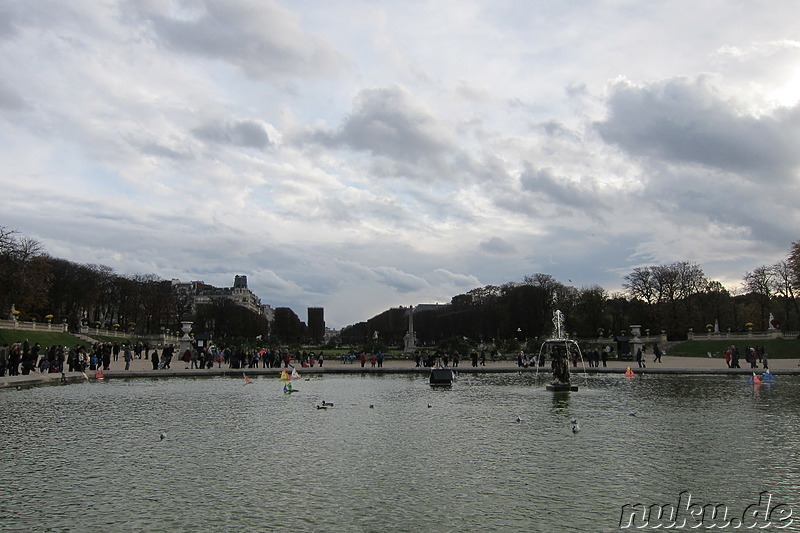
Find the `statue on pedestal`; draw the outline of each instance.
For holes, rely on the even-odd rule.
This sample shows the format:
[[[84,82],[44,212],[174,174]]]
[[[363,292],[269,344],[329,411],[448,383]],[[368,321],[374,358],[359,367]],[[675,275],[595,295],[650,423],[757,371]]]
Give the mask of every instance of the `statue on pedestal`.
[[[416,342],[414,330],[413,319],[413,313],[414,309],[413,306],[410,306],[408,312],[409,322],[408,326],[408,330],[404,338],[404,353],[413,353],[416,349],[415,341]]]

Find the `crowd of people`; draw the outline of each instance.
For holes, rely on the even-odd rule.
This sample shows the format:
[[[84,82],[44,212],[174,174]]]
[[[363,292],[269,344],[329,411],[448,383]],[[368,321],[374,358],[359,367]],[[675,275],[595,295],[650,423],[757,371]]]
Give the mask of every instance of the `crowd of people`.
[[[88,346],[79,344],[70,347],[55,345],[43,348],[39,343],[31,343],[26,339],[10,345],[6,343],[0,347],[0,377],[40,373],[81,372],[87,370],[109,370],[112,362],[123,361],[127,371],[135,358],[149,360],[153,370],[171,369],[171,364],[183,362],[186,369],[209,369],[225,365],[232,369],[257,368],[287,368],[296,364],[304,368],[324,365],[325,354],[321,351],[290,351],[285,348],[248,349],[222,346],[193,344],[181,353],[175,353],[180,349],[172,344],[152,348],[147,342],[130,343],[98,342]],[[429,350],[416,350],[412,357],[416,367],[459,366],[463,356],[457,351]],[[568,355],[573,367],[577,367],[581,357],[591,367],[607,366],[608,359],[612,357],[612,348],[594,347],[581,354],[573,349]],[[369,362],[371,367],[383,367],[385,353],[371,354],[353,350],[341,354],[341,363],[359,362],[362,368]],[[767,355],[763,346],[749,346],[744,351],[744,358],[753,370],[761,364],[763,369],[768,369]],[[546,354],[530,354],[520,351],[517,357],[517,365],[521,367],[545,366]],[[725,361],[728,368],[740,368],[740,351],[734,344],[725,351]],[[473,367],[486,366],[487,352],[472,350],[468,357]],[[644,367],[649,356],[646,345],[638,349],[634,357],[640,368]],[[662,352],[655,343],[652,348],[652,362],[661,362]],[[500,356],[495,352],[490,354],[493,362]]]
[[[757,368],[759,363],[762,364],[762,368],[767,371],[768,365],[767,355],[764,346],[751,346],[746,348],[745,353],[745,361],[749,364],[751,369]],[[738,349],[735,345],[731,345],[725,352],[725,360],[728,368],[741,368],[740,363],[740,353]]]

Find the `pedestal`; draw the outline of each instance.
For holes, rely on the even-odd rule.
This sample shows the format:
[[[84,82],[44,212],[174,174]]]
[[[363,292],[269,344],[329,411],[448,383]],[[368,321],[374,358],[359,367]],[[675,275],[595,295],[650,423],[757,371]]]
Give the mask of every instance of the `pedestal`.
[[[179,346],[178,357],[182,357],[185,350],[190,349],[191,351],[192,343],[192,339],[189,334],[192,328],[193,322],[189,321],[182,321],[182,327],[183,335],[179,341]]]

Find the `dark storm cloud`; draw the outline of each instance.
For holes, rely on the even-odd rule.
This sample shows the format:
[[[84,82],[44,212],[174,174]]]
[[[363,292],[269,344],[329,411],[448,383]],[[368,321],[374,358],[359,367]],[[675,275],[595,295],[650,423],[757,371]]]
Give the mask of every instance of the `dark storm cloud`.
[[[263,149],[270,145],[270,140],[266,131],[262,125],[254,121],[245,120],[221,124],[208,124],[193,130],[194,134],[199,138],[204,140],[221,144],[227,144],[244,147]]]
[[[259,78],[301,74],[335,73],[342,60],[335,51],[313,36],[306,34],[299,26],[297,16],[272,2],[239,0],[231,1],[207,0],[201,3],[205,12],[193,18],[177,18],[157,9],[143,10],[143,16],[150,21],[157,36],[171,47],[190,53],[224,61],[242,68],[250,77]]]
[[[621,83],[614,87],[608,100],[608,119],[595,125],[605,141],[615,144],[631,154],[650,157],[669,163],[698,164],[726,171],[756,175],[769,179],[785,179],[790,176],[800,161],[796,147],[800,137],[800,111],[798,107],[780,109],[769,115],[756,116],[740,113],[733,103],[726,102],[702,78],[694,82],[682,78],[642,87]]]
[[[438,121],[427,111],[416,105],[407,91],[399,87],[364,89],[354,99],[353,111],[347,118],[339,131],[334,133],[320,132],[314,134],[314,139],[328,145],[345,145],[355,150],[369,152],[376,156],[388,158],[395,161],[416,164],[422,162],[430,163],[434,162],[441,163],[449,144],[439,127]]]

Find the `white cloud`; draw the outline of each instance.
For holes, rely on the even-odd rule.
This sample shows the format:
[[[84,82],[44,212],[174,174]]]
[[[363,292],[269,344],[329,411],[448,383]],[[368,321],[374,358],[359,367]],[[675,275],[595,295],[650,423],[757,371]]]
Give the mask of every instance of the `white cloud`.
[[[800,224],[797,208],[800,65],[792,1],[774,1],[769,9],[726,2],[658,1],[634,4],[609,0],[589,5],[504,3],[483,1],[394,3],[390,1],[304,4],[272,1],[153,0],[103,2],[13,1],[0,5],[0,202],[0,224],[41,240],[51,254],[79,262],[107,264],[122,273],[146,272],[227,286],[241,273],[266,304],[292,307],[302,318],[306,306],[324,306],[328,324],[344,327],[392,306],[440,301],[482,285],[506,283],[540,271],[582,285],[601,284],[614,291],[633,266],[648,262],[697,261],[711,277],[733,280],[757,266],[784,258]]]

